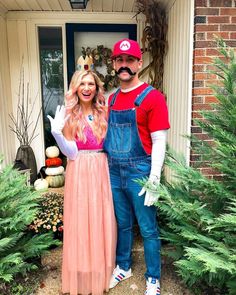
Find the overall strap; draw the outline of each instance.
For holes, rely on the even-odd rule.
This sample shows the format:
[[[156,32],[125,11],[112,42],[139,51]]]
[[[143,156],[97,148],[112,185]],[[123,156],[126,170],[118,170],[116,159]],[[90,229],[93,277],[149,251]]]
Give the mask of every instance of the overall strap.
[[[144,89],[137,97],[134,103],[136,106],[140,106],[140,105],[144,99],[148,94],[148,93],[154,89],[150,84],[149,86]]]
[[[114,105],[116,98],[120,91],[120,88],[118,88],[114,94],[110,103],[110,107]]]

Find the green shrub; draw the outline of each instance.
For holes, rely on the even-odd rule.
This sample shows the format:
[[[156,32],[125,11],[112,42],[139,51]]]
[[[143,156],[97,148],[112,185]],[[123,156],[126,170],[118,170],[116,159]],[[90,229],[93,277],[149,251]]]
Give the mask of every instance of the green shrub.
[[[8,282],[12,280],[17,273],[25,274],[26,272],[37,268],[37,266],[33,259],[38,257],[53,245],[59,244],[57,240],[53,240],[52,234],[33,235],[28,229],[28,225],[34,220],[38,211],[38,203],[41,197],[37,192],[32,191],[31,187],[26,185],[26,178],[10,166],[8,166],[0,172],[0,282]]]
[[[214,64],[216,68],[215,72],[222,82],[219,86],[212,86],[219,103],[212,105],[213,109],[202,112],[203,119],[197,121],[197,124],[214,142],[204,141],[195,138],[192,142],[195,153],[200,154],[203,165],[216,170],[220,176],[211,178],[203,176],[199,169],[187,166],[185,159],[171,151],[167,153],[166,165],[172,170],[174,177],[171,182],[156,188],[160,198],[156,205],[165,218],[166,226],[162,230],[162,238],[169,242],[172,247],[165,254],[172,257],[178,273],[187,284],[195,291],[208,288],[217,289],[223,294],[236,294],[236,197],[235,193],[236,183],[236,60],[234,50],[227,47],[222,40],[218,40],[219,52],[223,55],[223,59],[217,58]]]

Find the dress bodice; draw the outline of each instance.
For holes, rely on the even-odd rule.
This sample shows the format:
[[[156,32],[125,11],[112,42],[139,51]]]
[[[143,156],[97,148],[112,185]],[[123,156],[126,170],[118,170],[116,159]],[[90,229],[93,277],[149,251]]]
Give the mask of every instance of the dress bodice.
[[[87,126],[86,126],[84,131],[87,139],[85,143],[77,138],[76,143],[77,146],[79,150],[94,150],[101,149],[103,148],[103,144],[104,140],[103,140],[100,142],[97,141],[97,139],[93,133],[92,129],[89,125]]]

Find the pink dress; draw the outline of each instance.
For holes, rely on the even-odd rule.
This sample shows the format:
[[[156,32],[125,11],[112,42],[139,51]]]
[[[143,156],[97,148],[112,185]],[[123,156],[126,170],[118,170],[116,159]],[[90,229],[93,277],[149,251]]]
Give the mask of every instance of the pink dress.
[[[98,144],[92,130],[89,126],[85,129],[87,136],[87,143],[76,141],[79,152],[77,159],[73,161],[68,159],[66,171],[66,175],[64,205],[64,227],[63,250],[62,277],[62,292],[74,295],[81,294],[86,295],[90,294],[97,295],[102,295],[104,291],[108,291],[109,282],[115,263],[116,235],[116,225],[114,213],[106,153],[95,151],[102,149],[103,142]]]

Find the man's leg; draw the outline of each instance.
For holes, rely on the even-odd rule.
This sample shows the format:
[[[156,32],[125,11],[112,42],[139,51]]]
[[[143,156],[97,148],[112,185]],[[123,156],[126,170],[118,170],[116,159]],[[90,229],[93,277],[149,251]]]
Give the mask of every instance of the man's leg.
[[[129,199],[124,192],[122,188],[122,180],[120,176],[119,165],[113,165],[112,168],[110,166],[110,177],[113,199],[115,212],[117,224],[118,232],[117,242],[116,259],[116,263],[123,269],[127,271],[131,266],[131,255],[133,240],[133,231],[134,215],[132,207]]]
[[[125,194],[122,188],[122,182],[120,178],[119,168],[116,166],[112,170],[110,166],[110,177],[113,197],[115,213],[116,217],[117,225],[117,238],[116,261],[117,266],[113,273],[110,283],[110,288],[112,288],[118,284],[121,281],[128,278],[132,275],[131,270],[131,265],[132,261],[131,254],[133,242],[133,230],[134,216],[132,207],[129,200]]]
[[[140,228],[140,232],[143,239],[144,247],[145,260],[147,269],[145,276],[147,278],[151,277],[160,280],[161,264],[160,251],[160,247],[159,230],[157,225],[156,216],[156,207],[154,206],[147,207],[140,204],[140,199],[135,205],[135,211],[138,223]],[[144,199],[141,201],[144,202]]]
[[[140,228],[140,232],[143,239],[146,268],[147,269],[145,274],[146,280],[146,290],[145,295],[160,295],[160,275],[161,269],[160,246],[159,231],[157,227],[156,214],[156,210],[155,206],[149,206],[151,207],[144,206],[144,196],[138,196],[138,192],[141,190],[140,186],[136,188],[132,187],[129,193],[132,194],[134,211]]]
[[[138,224],[140,228],[140,232],[143,239],[145,259],[147,270],[145,274],[146,278],[150,277],[160,279],[161,262],[160,255],[160,246],[159,231],[157,223],[157,218],[156,214],[157,210],[155,206],[144,206],[144,196],[137,196],[141,189],[141,186],[134,180],[140,179],[148,175],[149,175],[148,167],[148,163],[141,163],[129,168],[129,177],[127,183],[127,187],[126,194],[129,195],[132,205]]]

